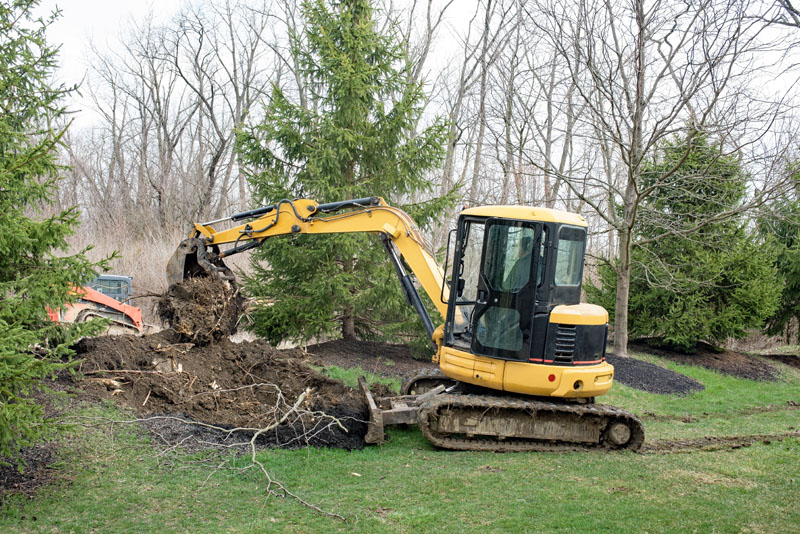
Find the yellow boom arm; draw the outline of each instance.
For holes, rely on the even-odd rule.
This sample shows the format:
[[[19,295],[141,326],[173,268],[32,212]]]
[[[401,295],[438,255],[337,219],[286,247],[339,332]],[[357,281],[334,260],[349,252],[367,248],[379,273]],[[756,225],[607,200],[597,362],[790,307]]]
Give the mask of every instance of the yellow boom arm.
[[[404,278],[403,268],[388,242],[395,246],[439,312],[445,317],[447,311],[446,304],[442,302],[443,288],[443,273],[415,223],[407,213],[400,209],[389,206],[380,196],[356,200],[324,204],[309,199],[285,200],[270,206],[237,214],[227,218],[206,223],[195,223],[191,238],[181,243],[167,268],[168,283],[173,284],[197,272],[210,271],[222,278],[226,277],[221,271],[229,272],[221,262],[222,258],[258,246],[267,238],[280,235],[299,234],[377,233],[382,236],[410,300],[412,296],[408,294],[410,281]],[[236,221],[255,217],[259,217],[229,229],[216,231],[211,224],[232,220]],[[234,244],[229,250],[219,251],[219,245]],[[348,208],[357,208],[352,211],[340,212]],[[448,290],[444,287],[444,301]],[[411,302],[416,308],[419,303]]]

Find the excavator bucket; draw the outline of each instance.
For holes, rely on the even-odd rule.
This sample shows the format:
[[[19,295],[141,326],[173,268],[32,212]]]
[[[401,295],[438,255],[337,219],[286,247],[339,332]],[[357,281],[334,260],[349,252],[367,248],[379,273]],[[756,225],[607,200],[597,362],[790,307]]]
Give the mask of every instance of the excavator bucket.
[[[166,270],[167,281],[169,286],[177,284],[187,278],[198,277],[211,277],[221,280],[227,280],[233,282],[235,278],[232,272],[219,257],[219,253],[216,246],[207,247],[206,243],[200,238],[188,238],[180,243],[167,265]]]

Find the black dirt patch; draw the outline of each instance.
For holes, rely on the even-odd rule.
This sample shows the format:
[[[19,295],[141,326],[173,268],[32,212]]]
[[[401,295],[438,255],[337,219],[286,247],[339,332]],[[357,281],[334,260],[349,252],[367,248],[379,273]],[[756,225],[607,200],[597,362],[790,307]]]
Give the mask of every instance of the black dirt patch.
[[[716,350],[708,344],[700,344],[695,353],[689,354],[658,347],[654,347],[644,344],[632,344],[629,348],[633,350],[650,353],[677,363],[700,366],[727,375],[758,381],[773,381],[777,379],[779,374],[776,368],[757,356],[726,350]]]
[[[186,279],[169,287],[165,295],[159,300],[157,305],[159,316],[180,336],[182,341],[202,345],[206,345],[226,339],[235,332],[244,307],[245,300],[235,285],[208,277],[198,277]]]
[[[662,394],[672,394],[684,396],[697,391],[702,391],[704,388],[703,384],[684,375],[654,364],[630,357],[618,357],[609,353],[606,358],[609,363],[614,366],[614,379],[627,386],[651,393]]]
[[[341,339],[310,346],[305,348],[315,361],[322,365],[336,365],[343,368],[350,368],[359,367],[364,370],[381,376],[388,377],[402,378],[419,372],[425,369],[433,369],[438,367],[431,360],[431,355],[422,360],[413,358],[411,349],[404,345]]]
[[[261,434],[258,443],[264,446],[290,447],[327,446],[351,449],[363,447],[368,415],[366,404],[359,394],[341,382],[323,375],[310,368],[301,350],[277,351],[264,341],[237,343],[225,340],[204,347],[182,342],[183,337],[167,330],[150,336],[109,336],[83,339],[76,347],[77,357],[84,359],[80,369],[85,377],[81,385],[88,394],[99,399],[113,398],[140,416],[181,414],[189,427],[196,421],[228,429],[240,428],[251,429],[231,436],[217,432],[225,443],[242,440],[244,434],[252,435],[252,429],[262,429],[278,422],[287,413],[292,412],[283,423]],[[290,411],[296,400],[305,393],[306,397],[297,411]],[[196,429],[206,437],[207,429]]]
[[[49,468],[53,460],[54,445],[50,443],[42,443],[23,449],[18,456],[13,459],[4,458],[0,457],[0,461],[10,465],[0,465],[0,505],[7,495],[19,493],[30,496],[34,493],[36,489],[54,479],[54,471]],[[24,469],[21,473],[17,466],[17,462],[22,462]]]
[[[797,356],[785,354],[765,354],[760,357],[767,359],[780,362],[785,364],[796,368],[800,368],[800,356]]]
[[[705,436],[697,438],[677,440],[661,440],[647,443],[640,452],[644,454],[665,454],[687,452],[723,450],[734,450],[760,443],[767,445],[787,439],[800,437],[800,432],[795,431],[776,434],[765,434],[722,436]]]

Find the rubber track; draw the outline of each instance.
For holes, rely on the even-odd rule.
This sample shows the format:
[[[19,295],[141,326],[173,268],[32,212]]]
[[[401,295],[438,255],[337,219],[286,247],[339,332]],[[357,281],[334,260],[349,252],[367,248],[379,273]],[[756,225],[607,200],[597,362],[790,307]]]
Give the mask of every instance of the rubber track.
[[[423,434],[431,443],[440,448],[458,450],[508,452],[541,451],[629,450],[636,451],[641,448],[645,438],[644,427],[637,416],[618,408],[596,404],[565,404],[505,397],[495,397],[472,395],[462,395],[440,394],[421,405],[419,415],[418,424]],[[524,412],[539,411],[559,412],[571,415],[600,417],[609,420],[623,420],[632,430],[632,436],[626,445],[619,446],[603,442],[603,431],[599,442],[594,444],[575,443],[562,441],[549,441],[506,438],[502,441],[485,437],[455,437],[434,433],[430,426],[430,421],[435,418],[438,410],[445,407],[465,407],[489,410],[496,408],[519,410]]]

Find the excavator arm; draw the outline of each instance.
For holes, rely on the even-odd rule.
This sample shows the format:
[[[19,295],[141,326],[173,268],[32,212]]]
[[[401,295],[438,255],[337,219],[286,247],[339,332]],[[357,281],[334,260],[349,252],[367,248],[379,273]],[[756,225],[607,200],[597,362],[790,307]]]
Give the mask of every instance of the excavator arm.
[[[412,218],[403,210],[390,206],[380,196],[321,204],[311,199],[284,200],[272,205],[235,214],[229,217],[205,223],[195,223],[191,237],[181,243],[167,266],[167,279],[171,286],[187,277],[211,275],[220,279],[233,280],[233,274],[224,263],[224,258],[260,246],[267,238],[280,235],[301,234],[375,233],[380,235],[389,256],[396,270],[407,300],[417,311],[429,335],[433,336],[434,327],[411,278],[397,254],[397,250],[441,315],[446,316],[447,289],[443,287],[443,271],[436,261],[425,240]],[[237,222],[244,220],[248,221],[229,229],[216,231],[212,225],[229,221]],[[220,248],[226,245],[232,245],[224,251]]]

